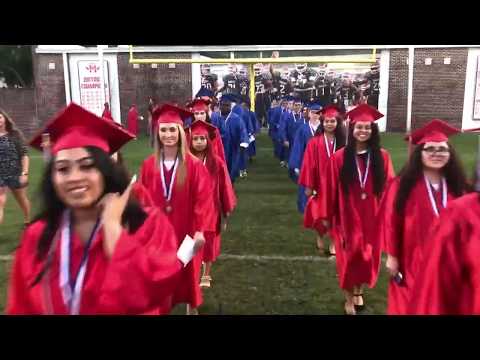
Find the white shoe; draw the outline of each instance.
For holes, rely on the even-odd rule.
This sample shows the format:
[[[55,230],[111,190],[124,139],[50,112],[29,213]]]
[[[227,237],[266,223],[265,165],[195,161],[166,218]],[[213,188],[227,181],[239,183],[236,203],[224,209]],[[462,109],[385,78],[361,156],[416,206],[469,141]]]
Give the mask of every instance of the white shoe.
[[[212,280],[210,276],[202,276],[200,284],[201,289],[202,288],[210,288],[211,286],[211,280]]]

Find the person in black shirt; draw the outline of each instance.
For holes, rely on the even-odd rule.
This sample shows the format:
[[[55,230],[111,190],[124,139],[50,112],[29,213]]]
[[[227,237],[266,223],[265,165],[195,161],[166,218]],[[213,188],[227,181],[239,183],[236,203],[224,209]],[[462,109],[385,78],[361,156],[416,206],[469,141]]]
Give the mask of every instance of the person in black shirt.
[[[366,77],[369,85],[367,89],[364,94],[367,96],[367,103],[373,107],[378,108],[378,104],[380,88],[379,83],[380,74],[379,70],[379,66],[380,65],[376,64],[371,66],[371,71],[367,73]]]

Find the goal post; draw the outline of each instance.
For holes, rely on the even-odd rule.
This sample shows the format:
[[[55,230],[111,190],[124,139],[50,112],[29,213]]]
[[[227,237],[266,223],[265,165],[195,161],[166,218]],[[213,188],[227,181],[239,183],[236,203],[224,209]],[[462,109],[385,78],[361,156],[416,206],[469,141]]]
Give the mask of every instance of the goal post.
[[[365,58],[355,57],[344,57],[340,58],[335,56],[312,56],[290,57],[268,58],[258,57],[260,58],[213,58],[207,59],[203,58],[199,59],[191,58],[146,58],[134,57],[134,46],[129,44],[129,63],[132,64],[244,64],[248,66],[250,83],[250,98],[251,110],[255,111],[255,96],[254,79],[253,64],[293,64],[298,63],[337,64],[368,64],[377,62],[376,53],[376,47],[372,47],[372,52],[370,56]]]

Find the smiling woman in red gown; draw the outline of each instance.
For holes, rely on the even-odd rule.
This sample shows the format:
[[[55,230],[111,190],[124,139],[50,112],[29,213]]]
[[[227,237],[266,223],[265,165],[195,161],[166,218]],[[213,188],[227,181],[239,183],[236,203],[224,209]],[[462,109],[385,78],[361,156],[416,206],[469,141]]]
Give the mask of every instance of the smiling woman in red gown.
[[[145,212],[134,200],[129,200],[132,184],[122,169],[109,156],[134,137],[125,130],[72,103],[59,114],[32,140],[31,145],[41,150],[41,135],[48,132],[52,143],[51,151],[52,157],[46,167],[42,182],[42,201],[40,214],[32,224],[25,230],[15,255],[8,293],[7,314],[139,314],[151,311],[161,304],[167,310],[177,286],[183,264],[177,257],[178,246],[174,230],[165,215],[154,209]],[[200,241],[193,246],[193,254],[202,245]]]
[[[335,243],[337,271],[340,287],[344,290],[346,301],[344,307],[347,314],[356,315],[356,309],[361,310],[364,306],[362,288],[363,284],[367,284],[371,288],[375,285],[378,275],[380,260],[380,246],[376,232],[375,219],[376,213],[385,185],[394,175],[393,166],[388,152],[380,147],[379,129],[375,121],[384,116],[374,108],[363,103],[346,114],[351,124],[348,136],[348,142],[346,146],[333,154],[327,172],[327,181],[323,182],[322,189],[322,198],[320,212],[325,221],[325,225],[330,226]]]
[[[201,161],[190,153],[183,126],[183,121],[193,114],[185,110],[169,104],[165,104],[153,112],[153,120],[155,124],[154,153],[143,162],[140,173],[140,181],[149,192],[155,206],[162,210],[171,222],[176,232],[179,246],[187,235],[196,240],[205,240],[204,233],[208,231],[214,232],[216,227],[216,221],[213,203],[213,185],[207,170]],[[196,309],[203,301],[201,290],[199,285],[201,268],[202,254],[198,253],[187,267],[182,270],[179,286],[173,297],[173,304],[187,303],[187,313],[192,314],[198,313]]]

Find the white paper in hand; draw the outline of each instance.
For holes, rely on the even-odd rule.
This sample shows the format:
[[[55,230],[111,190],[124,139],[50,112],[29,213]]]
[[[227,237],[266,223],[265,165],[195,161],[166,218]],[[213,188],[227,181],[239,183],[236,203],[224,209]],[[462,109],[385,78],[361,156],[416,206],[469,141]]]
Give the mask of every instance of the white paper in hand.
[[[177,252],[177,258],[184,264],[184,268],[190,262],[194,255],[194,249],[195,241],[187,234]]]

